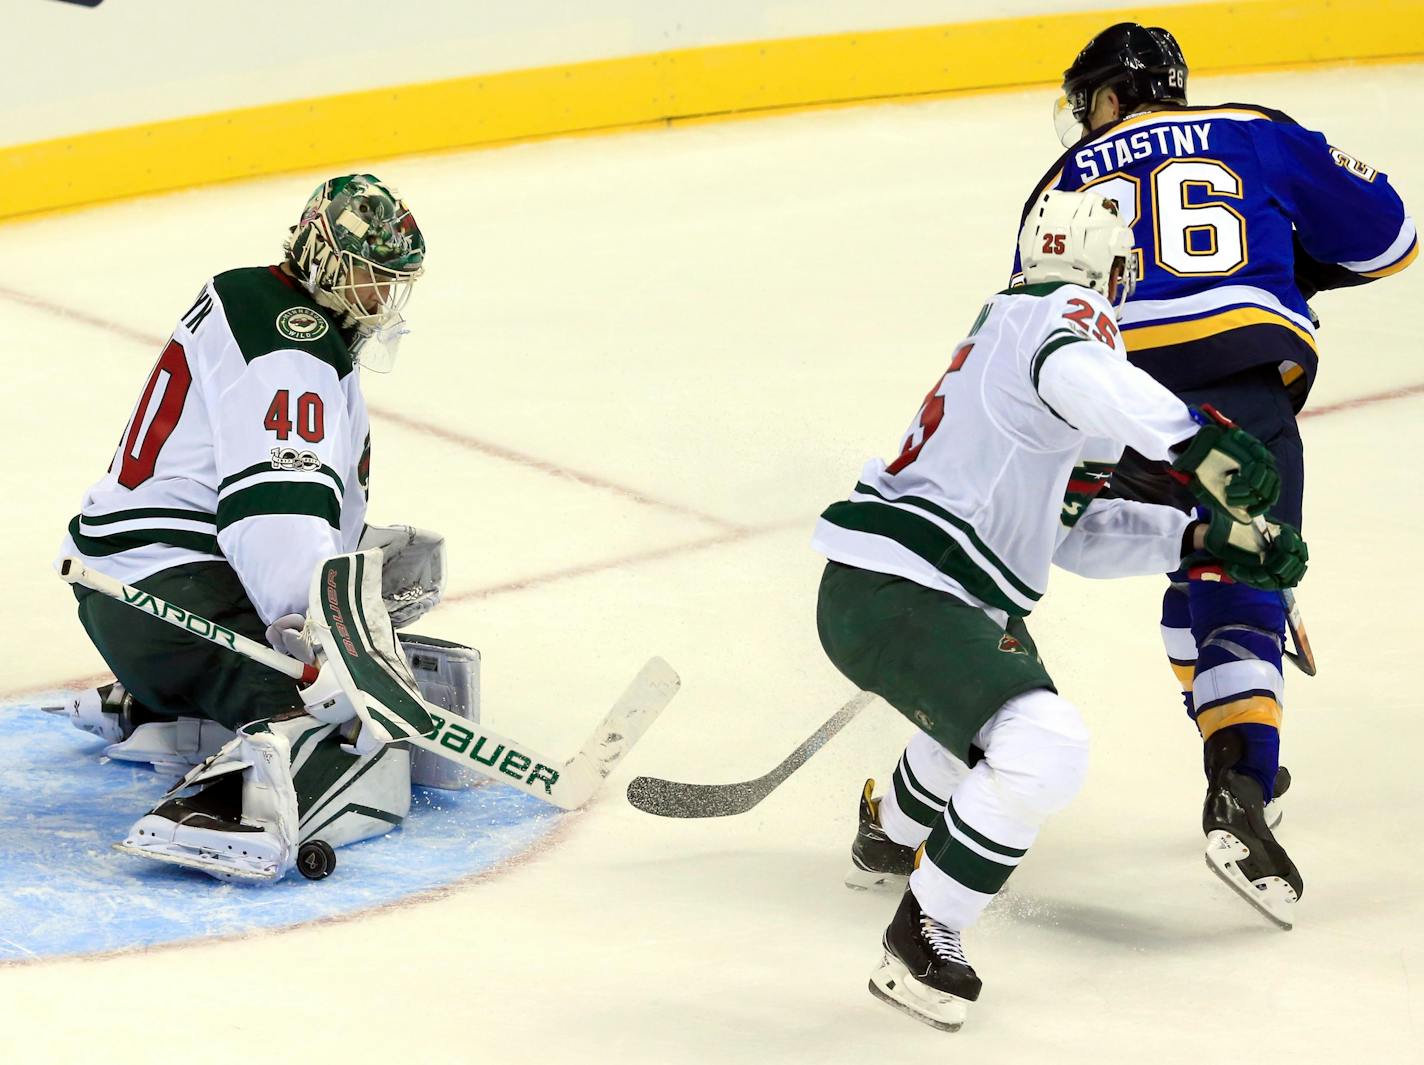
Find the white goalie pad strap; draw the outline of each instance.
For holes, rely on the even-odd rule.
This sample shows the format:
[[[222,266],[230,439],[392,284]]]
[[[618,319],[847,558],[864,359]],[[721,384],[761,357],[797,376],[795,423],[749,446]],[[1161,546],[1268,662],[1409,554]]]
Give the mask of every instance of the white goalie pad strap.
[[[106,748],[103,754],[112,760],[151,764],[157,771],[183,774],[215,754],[235,737],[232,731],[213,721],[203,719],[182,717],[172,721],[155,721],[138,726],[129,737]]]
[[[381,552],[373,550],[331,557],[316,568],[310,592],[308,623],[338,680],[355,707],[365,729],[381,743],[430,732],[436,727],[421,703],[418,688],[386,612],[380,594]]]
[[[457,717],[472,721],[480,721],[479,689],[481,658],[477,650],[457,643],[403,632],[398,640],[424,701]],[[416,748],[412,752],[411,783],[421,786],[455,790],[472,786],[480,778],[475,772]]]
[[[381,575],[381,596],[393,626],[402,629],[426,614],[440,602],[445,584],[445,540],[439,534],[409,526],[367,526],[360,540],[359,550],[379,549],[383,556]]]

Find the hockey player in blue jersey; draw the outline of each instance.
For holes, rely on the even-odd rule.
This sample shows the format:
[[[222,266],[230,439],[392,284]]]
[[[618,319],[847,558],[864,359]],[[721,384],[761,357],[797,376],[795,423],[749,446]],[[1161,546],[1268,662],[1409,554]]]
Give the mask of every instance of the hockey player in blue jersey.
[[[1317,366],[1316,322],[1306,301],[1320,290],[1366,283],[1406,268],[1418,254],[1416,227],[1383,172],[1338,150],[1279,111],[1242,103],[1187,106],[1187,64],[1173,36],[1165,30],[1121,22],[1093,37],[1067,70],[1054,122],[1067,149],[1033,190],[1029,206],[1047,189],[1092,189],[1115,201],[1134,229],[1137,282],[1119,321],[1130,359],[1190,404],[1211,403],[1269,446],[1281,473],[1282,491],[1270,519],[1300,528],[1304,454],[1295,418],[1314,382]],[[1268,827],[1264,808],[1289,780],[1279,769],[1285,617],[1280,594],[1230,582],[1211,570],[1183,566],[1163,598],[1162,629],[1166,649],[1204,743],[1208,784],[1203,819],[1210,865],[1245,898],[1286,927],[1303,886],[1301,876]],[[1129,451],[1113,478],[1117,493],[1154,502],[1171,500],[1172,486],[1152,465]]]

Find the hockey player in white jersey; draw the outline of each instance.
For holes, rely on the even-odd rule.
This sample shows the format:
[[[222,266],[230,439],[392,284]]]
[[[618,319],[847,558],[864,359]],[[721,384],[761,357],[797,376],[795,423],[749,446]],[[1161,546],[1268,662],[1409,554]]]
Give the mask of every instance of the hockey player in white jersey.
[[[1019,237],[1027,285],[991,296],[905,435],[898,458],[867,462],[852,495],[823,512],[812,543],[828,559],[819,594],[817,625],[827,657],[858,687],[881,695],[920,728],[895,769],[893,788],[877,801],[868,782],[853,857],[862,884],[909,873],[909,885],[883,939],[884,956],[869,982],[874,995],[936,1027],[955,1031],[982,987],[960,939],[1027,853],[1045,820],[1069,802],[1084,782],[1089,735],[1076,708],[1056,692],[1023,623],[1045,590],[1051,563],[1094,577],[1156,574],[1203,547],[1217,555],[1232,578],[1273,588],[1293,585],[1305,571],[1306,549],[1291,527],[1273,527],[1264,545],[1249,522],[1273,502],[1280,487],[1273,461],[1262,444],[1211,410],[1193,411],[1127,361],[1114,316],[1132,286],[1132,235],[1109,200],[1085,192],[1048,192],[1034,205]],[[1202,503],[1197,517],[1168,507],[1097,496],[1125,445],[1169,463]],[[1282,882],[1261,889],[1289,891]]]
[[[313,569],[329,556],[377,545],[385,550],[388,603],[396,625],[410,622],[438,602],[443,580],[443,540],[409,527],[366,526],[371,441],[359,369],[388,367],[410,289],[423,272],[425,241],[403,199],[371,174],[328,179],[311,196],[276,265],[226,271],[208,280],[174,329],[144,386],[106,474],[87,491],[60,553],[253,639],[312,661],[303,626]],[[299,691],[295,681],[77,585],[79,619],[118,681],[75,706],[76,723],[110,739],[109,755],[182,768],[212,753],[198,794],[168,798],[135,825],[123,847],[144,856],[201,868],[215,875],[273,879],[293,867],[297,838],[315,833],[332,846],[381,834],[402,821],[410,802],[410,754],[343,735],[330,691]]]

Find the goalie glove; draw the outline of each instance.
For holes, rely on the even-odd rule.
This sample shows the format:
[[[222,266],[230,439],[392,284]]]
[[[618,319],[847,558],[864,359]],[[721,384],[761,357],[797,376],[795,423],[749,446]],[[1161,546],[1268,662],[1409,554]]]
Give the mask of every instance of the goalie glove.
[[[1258,439],[1238,427],[1208,403],[1199,409],[1191,408],[1191,415],[1202,427],[1172,464],[1169,473],[1214,511],[1223,511],[1237,522],[1244,523],[1265,512],[1280,496],[1280,478],[1272,455]]]
[[[359,550],[378,548],[382,551],[381,596],[393,626],[402,629],[426,614],[440,602],[445,584],[445,540],[437,533],[402,525],[386,527],[368,525],[360,538]]]
[[[1265,522],[1263,531],[1254,524],[1240,524],[1223,512],[1212,512],[1205,531],[1204,544],[1207,551],[1221,561],[1224,573],[1234,581],[1265,590],[1283,590],[1297,586],[1307,569],[1308,548],[1296,529],[1288,524]]]
[[[266,639],[273,648],[307,664],[315,664],[315,654],[310,635],[306,627],[306,617],[295,612],[278,617],[265,631]]]

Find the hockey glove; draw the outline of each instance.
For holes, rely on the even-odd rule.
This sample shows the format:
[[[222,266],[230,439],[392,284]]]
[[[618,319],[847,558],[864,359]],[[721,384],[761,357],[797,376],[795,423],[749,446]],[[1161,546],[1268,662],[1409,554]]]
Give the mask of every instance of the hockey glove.
[[[265,631],[266,639],[273,648],[301,661],[308,664],[315,664],[315,657],[310,635],[305,626],[306,619],[302,614],[290,613],[277,618]]]
[[[394,628],[404,628],[434,608],[441,600],[445,583],[445,539],[437,533],[402,525],[386,527],[367,525],[360,540],[359,550],[378,548],[382,550],[381,595]]]
[[[1203,425],[1170,467],[1170,473],[1202,502],[1214,510],[1224,511],[1237,521],[1244,523],[1265,512],[1279,498],[1280,480],[1273,457],[1260,441],[1234,424],[1209,405],[1204,404],[1200,410],[1192,409],[1192,416]]]
[[[1267,522],[1263,533],[1253,524],[1240,524],[1223,512],[1212,512],[1205,532],[1204,545],[1207,551],[1221,561],[1223,572],[1233,580],[1254,587],[1269,590],[1283,590],[1297,586],[1307,569],[1308,548],[1296,529],[1288,524]]]

